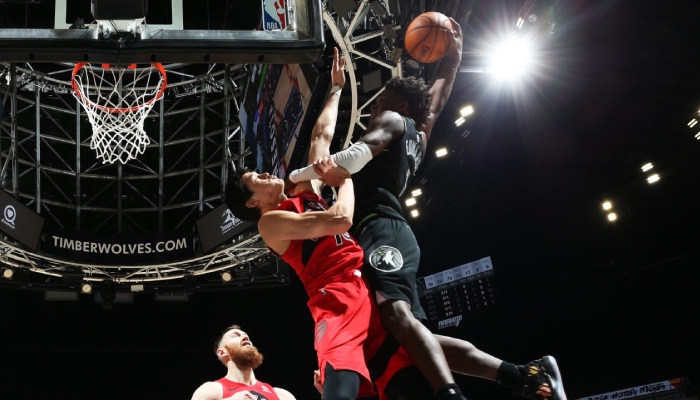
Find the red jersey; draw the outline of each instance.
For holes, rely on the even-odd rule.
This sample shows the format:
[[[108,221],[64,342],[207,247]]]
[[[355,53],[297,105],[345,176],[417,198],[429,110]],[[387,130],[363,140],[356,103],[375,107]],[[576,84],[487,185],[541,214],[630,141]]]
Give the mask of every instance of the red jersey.
[[[225,378],[222,378],[216,381],[222,385],[223,394],[222,398],[227,398],[232,397],[235,393],[246,390],[256,395],[259,400],[279,400],[279,398],[271,385],[263,382],[259,381],[252,385],[245,384],[232,381]]]
[[[321,289],[324,285],[337,281],[338,278],[361,268],[364,259],[362,249],[347,232],[341,235],[327,236],[314,239],[292,241],[290,245],[281,258],[292,267],[301,280],[309,296]],[[319,195],[311,191],[304,191],[282,202],[278,209],[299,213],[328,210],[328,206]]]

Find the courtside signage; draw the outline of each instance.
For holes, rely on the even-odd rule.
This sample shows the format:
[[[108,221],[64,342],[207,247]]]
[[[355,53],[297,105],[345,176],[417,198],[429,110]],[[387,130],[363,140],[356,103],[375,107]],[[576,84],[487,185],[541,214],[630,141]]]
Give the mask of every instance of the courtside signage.
[[[0,219],[0,230],[30,249],[36,251],[39,243],[44,223],[44,219],[3,190],[0,190],[0,211],[3,215]]]
[[[165,232],[153,234],[140,234],[104,235],[64,230],[53,227],[47,227],[43,249],[47,253],[77,261],[81,261],[104,265],[165,263],[188,259],[194,256],[194,238],[192,233],[187,231]]]

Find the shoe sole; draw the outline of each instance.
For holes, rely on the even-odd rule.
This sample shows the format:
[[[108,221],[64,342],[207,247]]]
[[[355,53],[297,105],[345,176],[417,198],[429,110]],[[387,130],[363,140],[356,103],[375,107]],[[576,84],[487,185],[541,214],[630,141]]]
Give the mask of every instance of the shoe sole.
[[[541,359],[547,373],[555,379],[551,383],[554,394],[553,400],[567,400],[567,397],[564,391],[562,378],[556,361],[553,356],[545,356]]]

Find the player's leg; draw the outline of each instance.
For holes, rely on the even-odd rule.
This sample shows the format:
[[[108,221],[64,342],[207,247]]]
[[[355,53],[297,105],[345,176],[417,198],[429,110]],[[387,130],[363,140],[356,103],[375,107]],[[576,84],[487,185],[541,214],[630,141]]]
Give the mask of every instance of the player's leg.
[[[564,390],[560,372],[555,359],[550,356],[546,356],[541,359],[535,360],[525,365],[516,365],[502,360],[478,349],[470,342],[463,340],[440,335],[435,335],[441,346],[450,367],[453,372],[494,381],[513,390],[514,395],[538,399],[567,400]]]
[[[378,305],[383,326],[406,350],[415,364],[428,381],[435,392],[436,398],[446,399],[463,397],[454,380],[439,343],[432,333],[415,317],[426,318],[420,305],[415,282],[420,256],[420,252],[413,233],[405,222],[383,218],[375,218],[366,222],[359,230],[358,241],[365,251],[365,262],[364,269]]]
[[[357,372],[348,370],[335,370],[330,363],[326,363],[325,371],[325,379],[323,385],[323,400],[353,400],[357,399],[360,385],[360,376]]]

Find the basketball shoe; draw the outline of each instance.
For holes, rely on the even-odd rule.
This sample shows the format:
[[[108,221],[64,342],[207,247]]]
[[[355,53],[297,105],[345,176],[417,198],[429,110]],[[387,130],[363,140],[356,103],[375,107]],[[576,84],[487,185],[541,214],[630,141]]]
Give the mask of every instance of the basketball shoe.
[[[531,362],[523,366],[519,367],[522,371],[525,378],[525,383],[521,395],[525,397],[540,400],[568,400],[564,391],[561,375],[556,360],[551,356],[545,356],[542,358]]]

